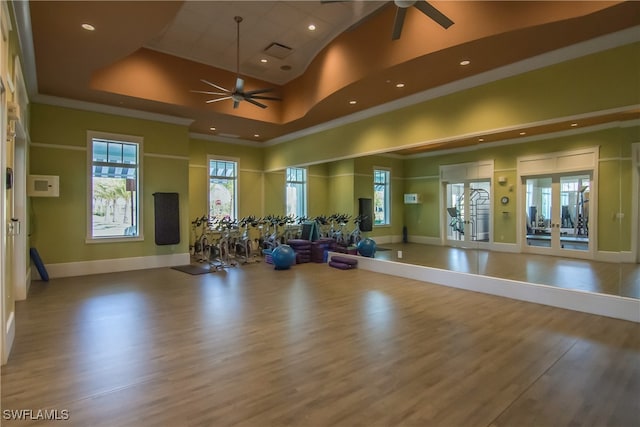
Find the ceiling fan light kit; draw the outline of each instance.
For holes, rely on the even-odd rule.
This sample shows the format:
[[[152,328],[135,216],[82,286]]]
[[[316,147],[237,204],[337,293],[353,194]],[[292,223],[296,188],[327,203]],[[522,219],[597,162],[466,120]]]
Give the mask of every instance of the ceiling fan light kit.
[[[218,98],[208,99],[205,103],[212,103],[232,99],[234,109],[238,108],[242,100],[264,109],[268,106],[256,100],[267,100],[280,101],[282,98],[261,95],[261,94],[273,91],[273,88],[260,89],[248,91],[244,91],[244,80],[240,75],[240,24],[244,18],[235,15],[234,19],[237,28],[236,41],[236,81],[234,89],[230,90],[209,81],[205,79],[201,79],[202,82],[216,89],[221,92],[197,90],[192,90],[191,92],[218,96]]]

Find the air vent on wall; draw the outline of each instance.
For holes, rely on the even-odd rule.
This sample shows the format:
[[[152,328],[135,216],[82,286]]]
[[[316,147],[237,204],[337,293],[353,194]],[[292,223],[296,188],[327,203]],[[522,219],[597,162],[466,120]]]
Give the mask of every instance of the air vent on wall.
[[[275,58],[282,59],[286,58],[288,56],[293,52],[292,48],[282,44],[276,42],[272,42],[271,44],[264,49],[264,53]]]

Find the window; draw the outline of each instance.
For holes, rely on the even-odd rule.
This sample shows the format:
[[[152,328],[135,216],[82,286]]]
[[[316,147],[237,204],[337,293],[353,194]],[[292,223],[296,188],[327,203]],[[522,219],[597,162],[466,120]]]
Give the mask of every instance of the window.
[[[142,237],[141,216],[141,208],[139,203],[141,187],[140,179],[140,166],[142,138],[88,132],[88,139],[91,169],[89,183],[89,203],[88,240],[94,240],[119,238],[138,239]]]
[[[226,217],[236,219],[237,209],[237,162],[229,160],[211,159],[209,161],[209,215],[214,218],[220,219]]]
[[[286,214],[295,217],[306,217],[307,210],[306,207],[306,169],[302,168],[287,168],[286,173]]]
[[[374,225],[386,225],[390,224],[390,170],[374,170]]]

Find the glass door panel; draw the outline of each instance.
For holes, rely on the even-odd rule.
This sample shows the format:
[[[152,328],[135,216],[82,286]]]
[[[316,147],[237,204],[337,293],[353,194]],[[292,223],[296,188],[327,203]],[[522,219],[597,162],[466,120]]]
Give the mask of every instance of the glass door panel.
[[[528,178],[524,180],[525,192],[526,246],[532,252],[559,255],[566,254],[571,251],[590,252],[590,235],[589,224],[590,209],[589,198],[591,186],[591,174],[562,175]]]
[[[464,201],[465,183],[452,183],[450,184],[446,184],[446,195],[447,227],[447,240],[452,242],[465,240],[465,212]]]
[[[587,251],[589,248],[589,209],[590,175],[577,175],[575,176],[566,176],[560,177],[560,202],[561,206],[560,225],[560,249],[580,250]]]
[[[526,179],[525,184],[526,198],[525,196],[526,218],[526,245],[532,247],[539,247],[550,248],[552,245],[552,229],[551,225],[552,213],[552,177],[544,177],[542,178],[532,178]]]
[[[466,247],[473,242],[490,242],[491,207],[490,180],[484,181],[472,181],[461,183],[450,183],[446,184],[447,241],[454,246],[456,242],[464,242]]]
[[[469,236],[470,240],[480,242],[490,242],[490,236],[491,210],[490,187],[490,181],[469,182],[469,207],[468,211],[469,215],[468,221],[469,227]]]

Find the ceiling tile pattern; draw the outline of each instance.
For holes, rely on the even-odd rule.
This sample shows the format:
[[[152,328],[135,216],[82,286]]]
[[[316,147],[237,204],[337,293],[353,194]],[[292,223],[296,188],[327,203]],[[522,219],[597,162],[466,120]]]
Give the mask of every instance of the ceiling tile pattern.
[[[310,62],[331,40],[372,12],[383,6],[387,2],[377,1],[322,3],[319,1],[240,1],[226,2],[186,1],[174,19],[162,33],[148,42],[145,47],[230,71],[236,72],[236,29],[235,16],[241,16],[243,20],[240,25],[240,63],[242,74],[279,85],[284,84],[303,73]],[[263,54],[264,49],[273,42],[292,48],[292,53],[285,59],[280,60]],[[260,62],[263,57],[269,60],[268,66]],[[310,31],[307,27],[313,23],[317,29]],[[289,66],[286,71],[281,70],[282,65]]]

